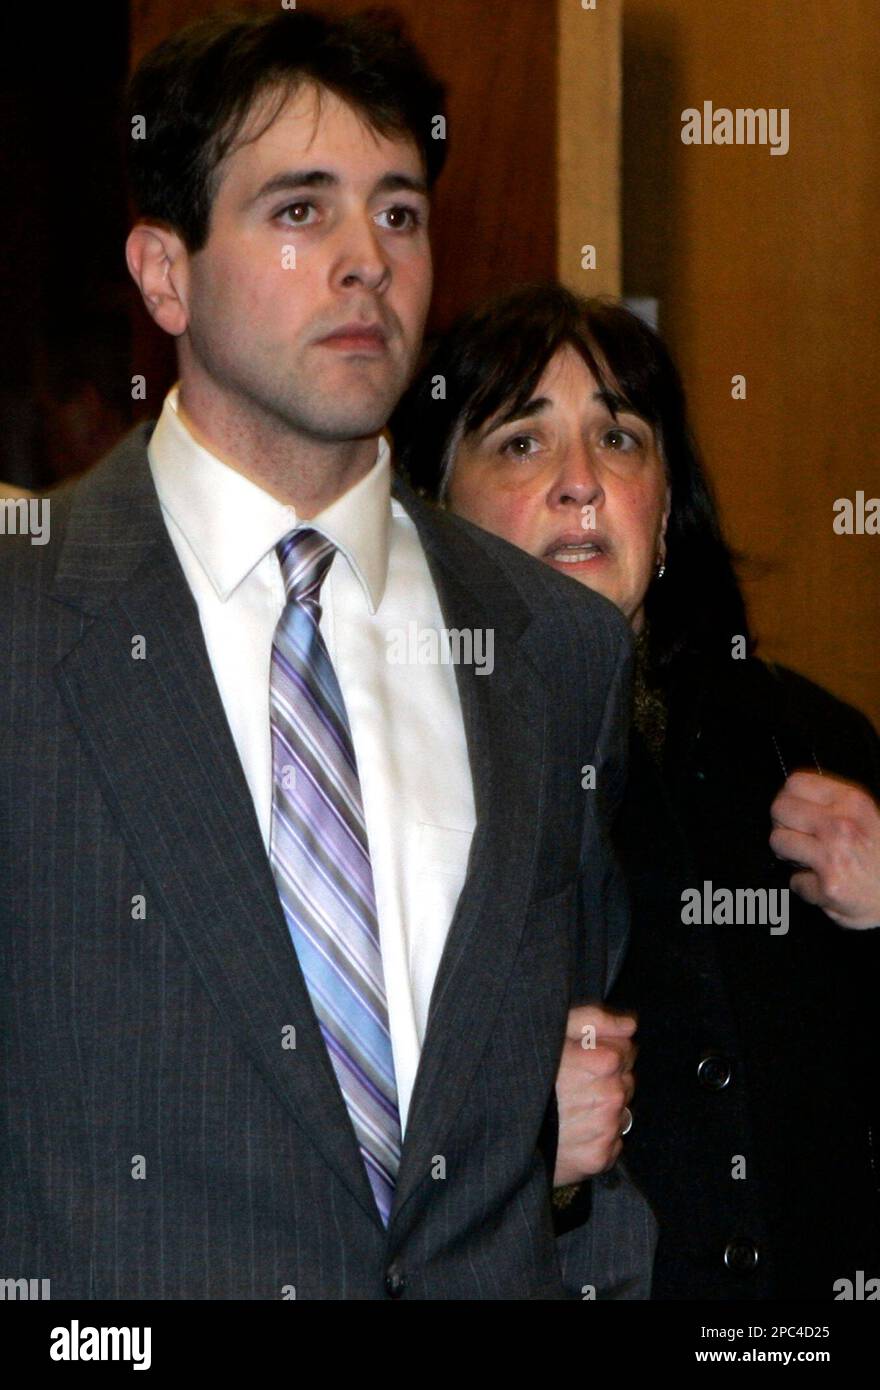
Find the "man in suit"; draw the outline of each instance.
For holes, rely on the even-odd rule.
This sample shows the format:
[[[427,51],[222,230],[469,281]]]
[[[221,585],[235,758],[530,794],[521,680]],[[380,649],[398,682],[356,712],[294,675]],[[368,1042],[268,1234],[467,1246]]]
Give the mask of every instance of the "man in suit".
[[[139,217],[126,245],[129,268],[155,321],[177,340],[179,378],[157,421],[140,425],[84,479],[53,497],[49,545],[8,536],[0,549],[0,623],[7,666],[0,684],[0,930],[3,988],[3,1273],[51,1279],[52,1298],[554,1298],[639,1289],[652,1238],[650,1214],[612,1185],[585,1226],[558,1233],[549,1197],[558,1164],[555,1083],[570,1001],[604,994],[620,962],[627,917],[604,829],[622,787],[630,645],[616,609],[494,538],[431,511],[392,479],[382,428],[415,363],[431,288],[427,195],[443,158],[429,131],[442,94],[399,33],[285,11],[266,20],[207,21],[167,42],[144,61],[131,87],[133,189]],[[621,1027],[615,1096],[597,1108],[617,1121],[631,1090],[631,1046]],[[596,768],[596,790],[582,789],[586,764]],[[613,1260],[598,1248],[612,1230]]]

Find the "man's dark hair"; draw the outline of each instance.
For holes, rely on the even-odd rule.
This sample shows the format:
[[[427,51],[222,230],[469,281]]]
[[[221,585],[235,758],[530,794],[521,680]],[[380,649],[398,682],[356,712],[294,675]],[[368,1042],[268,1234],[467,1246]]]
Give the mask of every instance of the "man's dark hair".
[[[668,679],[673,664],[683,657],[729,656],[731,635],[742,634],[750,651],[754,646],[732,556],[723,536],[716,504],[689,426],[684,388],[678,371],[661,337],[635,315],[611,299],[583,299],[555,283],[523,286],[463,315],[436,343],[391,419],[397,465],[417,490],[436,501],[443,497],[460,438],[477,430],[502,409],[520,411],[533,396],[543,372],[558,350],[571,345],[581,356],[602,389],[618,397],[653,427],[671,490],[671,510],[666,535],[666,575],[649,586],[645,601],[649,662],[656,679]],[[436,383],[442,376],[444,397],[437,400]]]
[[[289,96],[303,83],[319,84],[347,103],[381,136],[411,138],[423,158],[428,186],[432,186],[444,164],[447,140],[433,138],[432,122],[444,112],[444,89],[405,34],[399,16],[381,8],[338,20],[312,12],[283,10],[260,18],[232,13],[200,19],[167,39],[145,56],[129,82],[126,105],[129,131],[136,116],[144,119],[144,139],[128,137],[130,190],[137,216],[173,227],[192,253],[202,248],[207,240],[219,165],[237,140],[256,101],[276,88],[279,99],[255,139],[269,127]]]

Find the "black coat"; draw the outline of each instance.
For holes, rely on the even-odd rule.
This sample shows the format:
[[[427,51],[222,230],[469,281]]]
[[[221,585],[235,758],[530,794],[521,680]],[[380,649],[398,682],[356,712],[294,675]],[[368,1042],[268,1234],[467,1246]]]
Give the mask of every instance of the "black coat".
[[[626,1141],[627,1162],[655,1208],[662,1226],[653,1287],[656,1298],[832,1298],[835,1279],[880,1274],[880,1143],[876,999],[880,976],[880,931],[843,930],[791,892],[788,934],[771,934],[768,925],[683,925],[681,894],[685,887],[787,887],[790,872],[769,851],[769,808],[787,773],[800,765],[850,777],[880,796],[880,740],[864,716],[795,673],[751,660],[690,672],[671,692],[661,775],[643,741],[634,737],[629,788],[617,826],[618,849],[632,890],[633,932],[629,955],[612,997],[615,1004],[636,1008],[640,1017],[634,1128]],[[745,1177],[733,1177],[737,1154],[745,1159]]]

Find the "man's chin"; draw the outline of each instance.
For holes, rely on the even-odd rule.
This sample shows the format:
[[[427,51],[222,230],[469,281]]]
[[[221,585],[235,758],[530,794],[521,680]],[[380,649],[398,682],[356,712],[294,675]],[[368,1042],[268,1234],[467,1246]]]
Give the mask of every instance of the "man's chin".
[[[388,410],[378,411],[340,411],[338,405],[334,411],[306,420],[296,420],[295,425],[297,432],[305,434],[315,440],[329,444],[346,442],[376,437],[385,427],[389,414]]]
[[[374,393],[347,392],[341,387],[339,393],[326,399],[322,404],[312,406],[309,412],[313,432],[319,437],[339,441],[376,436],[386,425],[398,398],[397,392],[388,390]]]

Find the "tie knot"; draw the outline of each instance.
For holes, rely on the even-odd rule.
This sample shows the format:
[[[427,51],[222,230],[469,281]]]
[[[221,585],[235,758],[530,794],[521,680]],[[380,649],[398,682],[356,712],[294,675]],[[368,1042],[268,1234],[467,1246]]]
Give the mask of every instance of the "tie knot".
[[[310,602],[318,606],[321,586],[337,549],[334,543],[313,528],[299,527],[285,537],[277,547],[288,602]]]

